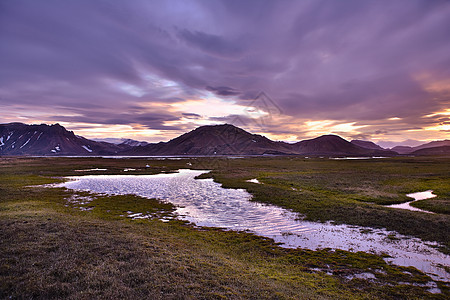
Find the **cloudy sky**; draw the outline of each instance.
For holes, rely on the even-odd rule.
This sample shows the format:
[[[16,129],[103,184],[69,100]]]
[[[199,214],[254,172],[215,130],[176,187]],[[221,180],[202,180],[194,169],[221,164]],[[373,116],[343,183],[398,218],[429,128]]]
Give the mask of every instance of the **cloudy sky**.
[[[307,1],[211,1],[168,1],[56,0],[26,1],[0,1],[0,122],[59,123],[81,135],[91,138],[126,137],[150,141],[167,140],[201,125],[231,123],[255,133],[263,134],[275,140],[295,141],[329,133],[338,134],[348,139],[356,138],[377,141],[432,140],[450,138],[450,1],[445,0]]]

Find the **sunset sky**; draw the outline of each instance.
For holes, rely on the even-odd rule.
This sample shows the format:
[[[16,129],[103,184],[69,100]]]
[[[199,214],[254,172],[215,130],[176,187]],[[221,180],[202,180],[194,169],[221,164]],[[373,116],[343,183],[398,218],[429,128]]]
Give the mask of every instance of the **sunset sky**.
[[[123,137],[154,142],[168,140],[201,125],[229,123],[276,140],[295,141],[332,133],[348,139],[364,139],[379,142],[413,140],[428,141],[450,138],[450,1],[445,0],[307,1],[170,1],[55,0],[25,1],[0,1],[0,123],[16,122],[31,123],[59,123],[77,134],[90,138],[116,138]]]

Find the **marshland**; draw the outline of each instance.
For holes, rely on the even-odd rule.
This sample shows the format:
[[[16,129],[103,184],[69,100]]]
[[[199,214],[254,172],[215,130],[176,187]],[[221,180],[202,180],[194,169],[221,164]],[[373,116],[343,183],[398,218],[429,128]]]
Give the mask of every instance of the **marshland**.
[[[0,294],[2,298],[115,298],[119,297],[190,298],[313,298],[362,298],[446,298],[449,294],[449,243],[450,161],[444,157],[406,157],[360,160],[338,160],[285,156],[281,157],[184,157],[176,159],[152,158],[84,158],[44,157],[0,158],[0,220],[2,229],[0,243]],[[384,244],[390,246],[414,242],[415,247],[429,247],[421,255],[425,257],[434,255],[442,260],[432,264],[440,270],[440,276],[400,262],[378,248],[358,250],[357,246],[348,247],[346,240],[352,229],[361,236],[381,233]],[[313,247],[314,242],[300,237],[309,233],[308,239],[318,238],[308,230],[302,230],[301,225],[282,229],[270,234],[268,229],[260,229],[251,221],[259,212],[248,207],[259,207],[269,212],[253,222],[265,224],[262,220],[272,217],[275,221],[268,224],[272,231],[278,221],[306,223],[348,229],[333,231]],[[167,184],[142,182],[140,190],[153,191],[148,194],[133,190],[128,193],[126,184],[102,191],[75,185],[88,178],[116,178],[118,174],[129,181],[135,188],[141,178],[179,178]],[[436,197],[409,204],[432,213],[393,208],[387,206],[412,201],[406,194],[431,190]],[[176,202],[167,189],[186,201],[197,194],[205,198],[203,209],[192,210],[189,202]],[[231,206],[241,205],[239,219],[229,219],[224,208],[227,203]],[[215,207],[225,221],[216,223],[211,215]],[[187,195],[177,193],[177,185]],[[333,244],[333,240],[345,240],[340,244]],[[247,198],[237,203],[242,195]],[[189,174],[188,178],[178,175]]]

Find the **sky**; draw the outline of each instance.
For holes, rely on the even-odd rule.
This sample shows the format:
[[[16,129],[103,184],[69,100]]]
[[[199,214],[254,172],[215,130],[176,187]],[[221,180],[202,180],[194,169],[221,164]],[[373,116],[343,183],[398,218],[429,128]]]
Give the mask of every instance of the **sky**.
[[[185,1],[39,0],[2,0],[0,4],[0,123],[21,122],[29,124],[58,123],[86,138],[130,138],[153,142],[166,141],[201,125],[230,123],[254,133],[262,134],[274,140],[295,141],[311,138],[324,134],[337,134],[347,139],[363,139],[391,145],[405,141],[410,142],[450,139],[450,0],[379,0],[243,1],[223,0]]]

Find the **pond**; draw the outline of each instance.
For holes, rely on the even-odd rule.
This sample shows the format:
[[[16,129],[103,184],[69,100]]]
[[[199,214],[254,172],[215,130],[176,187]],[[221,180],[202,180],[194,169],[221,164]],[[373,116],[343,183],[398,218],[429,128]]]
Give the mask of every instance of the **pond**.
[[[209,171],[183,169],[176,173],[151,175],[92,175],[67,177],[72,180],[59,185],[70,189],[88,191],[95,193],[118,194],[133,194],[148,198],[157,198],[171,203],[177,206],[176,213],[179,219],[187,220],[199,226],[219,227],[234,230],[247,230],[261,236],[269,237],[282,244],[281,246],[295,248],[299,247],[314,250],[321,248],[329,248],[353,251],[362,251],[379,254],[387,252],[392,258],[386,259],[395,264],[405,266],[413,266],[425,272],[434,278],[450,282],[450,274],[437,264],[450,266],[450,257],[436,250],[437,243],[424,242],[417,238],[404,236],[392,231],[355,226],[343,225],[334,225],[330,222],[324,223],[312,222],[300,220],[301,216],[288,210],[272,205],[263,204],[251,201],[252,195],[243,189],[226,189],[211,179],[195,179],[195,177]],[[128,217],[145,218],[142,212],[134,212],[128,211]]]

